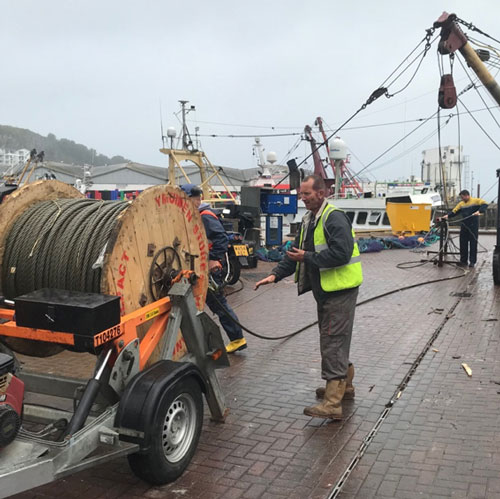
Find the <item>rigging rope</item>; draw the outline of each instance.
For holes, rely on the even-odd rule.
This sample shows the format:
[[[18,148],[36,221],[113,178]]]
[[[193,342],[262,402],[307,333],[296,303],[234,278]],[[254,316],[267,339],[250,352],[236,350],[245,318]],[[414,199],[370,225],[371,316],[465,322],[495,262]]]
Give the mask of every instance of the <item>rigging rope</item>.
[[[410,146],[402,152],[379,164],[375,166],[371,166],[367,172],[367,173],[371,173],[376,170],[394,162],[404,157],[425,143],[431,138],[438,133],[438,127],[417,142]],[[442,130],[449,122],[454,115],[450,114],[444,124],[440,125]],[[395,147],[397,144],[384,152],[383,155],[384,155]],[[365,165],[362,171],[369,167]],[[404,139],[409,136],[405,135]],[[381,155],[376,160],[380,159]]]
[[[387,91],[386,95],[388,98],[393,97],[398,94],[404,91],[412,82],[416,76],[427,53],[431,47],[431,46],[440,36],[436,36],[431,42],[433,31],[433,29],[427,30],[427,35],[424,39],[426,42],[426,44],[423,51],[402,71],[400,75],[389,84],[388,87],[394,83],[421,55],[421,57],[413,74],[405,85],[400,89],[390,94]]]
[[[441,137],[440,109],[440,106],[438,106],[437,114],[438,132],[438,141],[439,161],[439,165],[440,179],[442,191],[444,195],[444,204],[447,210],[449,209],[449,205],[447,192],[446,185],[447,181],[445,178],[445,173],[444,169],[445,167],[442,156]]]
[[[495,146],[496,148],[500,150],[500,147],[495,141],[486,131],[479,123],[473,115],[469,110],[463,101],[459,98],[458,97],[458,101],[461,103],[468,113],[473,120],[483,132]]]
[[[401,72],[387,87],[381,86],[372,92],[366,101],[362,104],[360,108],[356,111],[323,141],[317,144],[314,150],[297,165],[298,168],[302,165],[311,157],[323,146],[327,145],[330,139],[332,138],[362,111],[363,111],[376,100],[384,95],[388,98],[393,97],[407,88],[414,79],[426,55],[432,44],[439,37],[435,37],[431,42],[432,35],[434,34],[434,27],[427,30],[426,35],[417,46],[391,74],[385,81],[384,83],[394,75],[394,74],[423,42],[427,42],[422,52],[407,65]],[[421,58],[414,73],[403,87],[390,95],[388,88],[419,58],[421,53],[422,54]],[[290,175],[288,173],[279,183],[283,183],[286,178]],[[360,171],[354,175],[359,175]]]
[[[500,43],[500,41],[489,35],[478,28],[471,23],[464,21],[464,20],[457,17],[456,20],[459,23],[467,27],[473,31],[477,32],[498,43]]]
[[[477,87],[474,83],[469,73],[461,60],[459,58],[459,61],[464,71],[467,75],[469,78],[471,82],[471,84],[476,91],[489,113],[492,118],[495,122],[498,127],[500,127],[499,123],[492,112],[490,107],[488,105]]]
[[[107,201],[99,201],[83,199],[62,199],[50,201],[43,201],[32,206],[20,215],[13,225],[6,239],[5,251],[2,269],[2,286],[5,297],[11,299],[34,290],[48,287],[51,288],[90,292],[100,292],[101,266],[101,259],[111,233],[116,224],[118,214],[128,207],[129,202]]]
[[[436,115],[437,111],[427,118],[416,127],[404,136],[391,146],[378,156],[362,169],[355,174],[359,176],[361,173],[370,168],[371,165],[373,164],[390,151],[402,142],[408,137],[415,132],[424,125]]]

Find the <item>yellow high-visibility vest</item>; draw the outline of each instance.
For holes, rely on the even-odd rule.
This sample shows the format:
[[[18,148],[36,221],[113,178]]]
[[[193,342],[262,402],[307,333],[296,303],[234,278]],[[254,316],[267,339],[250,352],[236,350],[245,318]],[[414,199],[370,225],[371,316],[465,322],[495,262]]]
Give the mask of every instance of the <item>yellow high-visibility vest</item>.
[[[346,265],[329,268],[320,268],[320,282],[322,290],[326,292],[331,292],[358,287],[363,282],[362,270],[358,245],[354,241],[354,246],[350,261]],[[336,210],[341,211],[331,204],[327,204],[323,211],[314,231],[314,245],[316,253],[328,248],[327,239],[325,236],[325,224],[331,212]],[[300,246],[302,249],[302,243],[304,235],[304,228],[302,225],[300,237]],[[300,263],[298,261],[295,276],[295,282],[298,282],[299,268]],[[356,233],[351,228],[353,239]]]

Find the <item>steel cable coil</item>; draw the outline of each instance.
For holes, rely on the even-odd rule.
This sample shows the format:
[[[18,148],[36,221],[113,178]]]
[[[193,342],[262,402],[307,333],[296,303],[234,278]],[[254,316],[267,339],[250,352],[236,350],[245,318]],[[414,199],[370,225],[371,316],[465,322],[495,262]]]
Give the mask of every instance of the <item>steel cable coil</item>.
[[[58,199],[34,204],[17,218],[7,236],[2,271],[2,286],[5,297],[11,299],[34,290],[46,287],[91,292],[100,292],[101,268],[103,263],[98,259],[102,256],[111,233],[117,222],[118,215],[129,206],[129,202],[111,201],[100,201],[84,199]]]

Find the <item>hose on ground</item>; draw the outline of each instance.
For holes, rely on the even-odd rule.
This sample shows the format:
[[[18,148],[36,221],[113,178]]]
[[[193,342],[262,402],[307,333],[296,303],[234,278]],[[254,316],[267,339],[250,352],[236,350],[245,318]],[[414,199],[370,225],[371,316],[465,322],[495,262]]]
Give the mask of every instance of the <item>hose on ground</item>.
[[[216,293],[209,291],[217,302],[225,315],[247,333],[258,338],[266,340],[284,340],[293,337],[319,323],[315,321],[307,325],[292,333],[286,335],[275,337],[271,337],[259,334],[245,327],[229,313],[221,302],[217,298]],[[370,302],[387,296],[399,292],[420,286],[463,277],[469,273],[465,270],[461,274],[444,278],[435,279],[398,288],[366,299],[356,303],[356,307],[363,305]]]

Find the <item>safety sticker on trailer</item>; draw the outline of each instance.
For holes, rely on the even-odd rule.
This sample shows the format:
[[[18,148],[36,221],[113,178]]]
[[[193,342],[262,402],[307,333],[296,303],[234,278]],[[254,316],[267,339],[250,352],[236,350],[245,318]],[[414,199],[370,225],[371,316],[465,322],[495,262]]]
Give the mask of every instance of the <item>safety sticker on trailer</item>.
[[[158,315],[159,315],[160,310],[161,309],[157,308],[150,311],[151,312],[146,313],[145,318],[147,320],[148,320]]]

